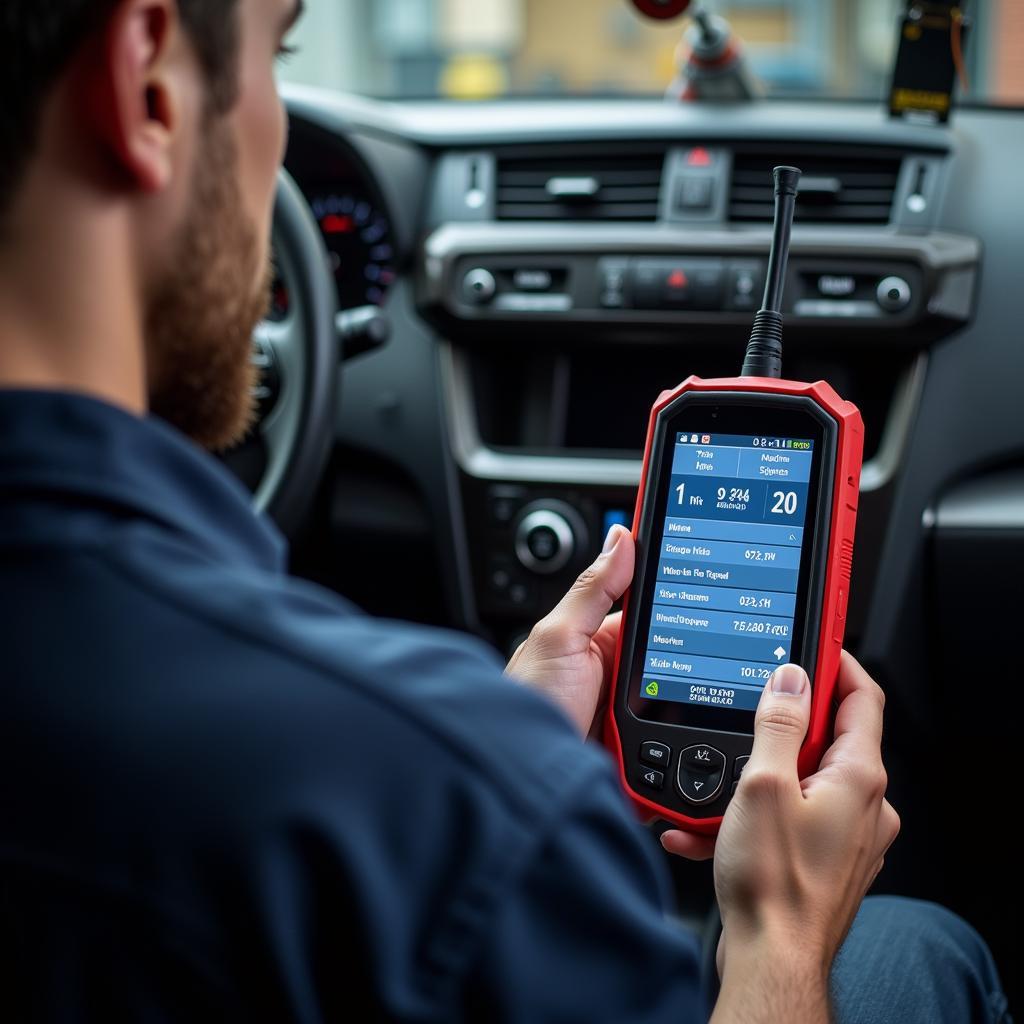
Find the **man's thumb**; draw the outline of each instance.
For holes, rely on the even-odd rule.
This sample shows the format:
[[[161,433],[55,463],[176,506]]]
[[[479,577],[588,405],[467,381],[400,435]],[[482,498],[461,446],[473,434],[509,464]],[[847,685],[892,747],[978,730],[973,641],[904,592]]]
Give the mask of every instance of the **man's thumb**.
[[[590,637],[597,633],[613,604],[623,593],[631,581],[634,567],[634,548],[632,536],[624,526],[616,525],[610,530],[602,552],[592,565],[582,572],[566,595],[546,618],[547,624]]]
[[[807,730],[810,711],[810,687],[808,677],[802,668],[794,664],[786,664],[779,667],[771,676],[760,699],[755,718],[753,750],[748,768],[758,767],[796,776],[798,754]]]

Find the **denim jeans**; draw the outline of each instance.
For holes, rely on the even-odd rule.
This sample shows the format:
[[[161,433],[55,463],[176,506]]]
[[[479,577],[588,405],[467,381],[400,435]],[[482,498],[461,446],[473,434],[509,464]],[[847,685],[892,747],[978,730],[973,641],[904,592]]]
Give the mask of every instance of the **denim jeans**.
[[[836,1024],[864,1024],[887,1021],[909,1024],[920,1022],[971,1024],[1012,1024],[994,961],[984,941],[966,921],[937,904],[904,898],[881,896],[866,899],[832,967],[831,987]]]
[[[978,933],[960,917],[934,903],[884,895],[866,898],[832,967],[831,990],[835,1024],[1013,1024],[992,956]],[[706,969],[711,1006],[717,995],[717,974],[713,966],[717,934],[707,946]]]

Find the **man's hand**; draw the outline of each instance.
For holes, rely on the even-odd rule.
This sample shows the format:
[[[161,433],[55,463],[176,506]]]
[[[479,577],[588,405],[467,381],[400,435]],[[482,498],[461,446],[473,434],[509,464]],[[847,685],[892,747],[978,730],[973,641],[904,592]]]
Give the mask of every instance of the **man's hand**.
[[[622,613],[608,615],[611,605],[622,595],[632,579],[634,560],[633,538],[625,527],[613,526],[606,539],[603,551],[594,563],[581,574],[561,602],[537,624],[509,662],[506,673],[546,693],[570,718],[585,737],[596,724],[610,681]]]
[[[881,690],[853,658],[844,652],[840,668],[835,738],[816,773],[801,781],[797,774],[797,756],[809,722],[810,690],[804,670],[788,664],[774,674],[757,710],[753,751],[723,822],[715,848],[715,883],[724,926],[718,960],[723,989],[714,1018],[827,1020],[827,976],[834,957],[899,828],[899,817],[884,797],[887,782],[880,751],[884,698]],[[663,846],[672,852],[692,855],[696,849],[691,837],[671,830],[662,836]]]

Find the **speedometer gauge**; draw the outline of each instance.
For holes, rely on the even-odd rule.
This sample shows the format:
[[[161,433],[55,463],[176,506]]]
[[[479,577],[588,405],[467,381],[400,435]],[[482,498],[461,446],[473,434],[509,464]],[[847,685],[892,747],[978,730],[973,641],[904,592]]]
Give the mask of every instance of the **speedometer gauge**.
[[[340,308],[344,309],[371,304],[381,305],[395,276],[393,264],[394,252],[388,219],[367,197],[356,191],[340,191],[313,196],[311,208],[323,234],[338,290]]]

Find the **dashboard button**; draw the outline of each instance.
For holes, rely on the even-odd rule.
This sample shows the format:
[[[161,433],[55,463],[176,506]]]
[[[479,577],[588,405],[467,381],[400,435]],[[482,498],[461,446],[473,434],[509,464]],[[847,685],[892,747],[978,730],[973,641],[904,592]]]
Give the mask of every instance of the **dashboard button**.
[[[760,298],[758,293],[764,282],[764,271],[761,265],[755,262],[730,264],[726,274],[724,306],[729,311],[754,311]]]
[[[638,308],[653,309],[689,308],[693,299],[690,269],[681,261],[649,260],[639,260],[634,264],[632,280],[634,303]]]
[[[462,289],[464,299],[468,302],[481,305],[490,301],[496,293],[497,285],[493,273],[483,268],[476,268],[467,272],[463,280]]]
[[[657,742],[649,741],[643,743],[640,749],[640,758],[645,764],[653,766],[663,766],[668,765],[671,759],[671,750],[667,745]]]
[[[703,310],[719,311],[722,307],[723,301],[723,285],[725,272],[724,263],[710,263],[696,268],[693,274],[694,302],[694,307]]]
[[[722,304],[722,294],[725,266],[720,260],[684,258],[679,260],[649,259],[636,260],[633,265],[631,277],[633,304],[636,308],[651,309],[685,309],[718,310]]]
[[[512,521],[520,504],[513,498],[505,496],[491,497],[489,504],[490,517],[495,524],[501,526],[506,525]]]
[[[625,296],[628,268],[628,260],[621,258],[603,258],[598,263],[598,282],[601,305],[606,308],[623,308],[626,303]]]
[[[709,210],[712,205],[715,178],[705,174],[694,174],[684,177],[679,183],[676,198],[677,209],[684,212]]]
[[[551,288],[553,279],[550,271],[545,269],[534,269],[522,268],[514,271],[513,278],[513,286],[519,291],[543,292]]]

